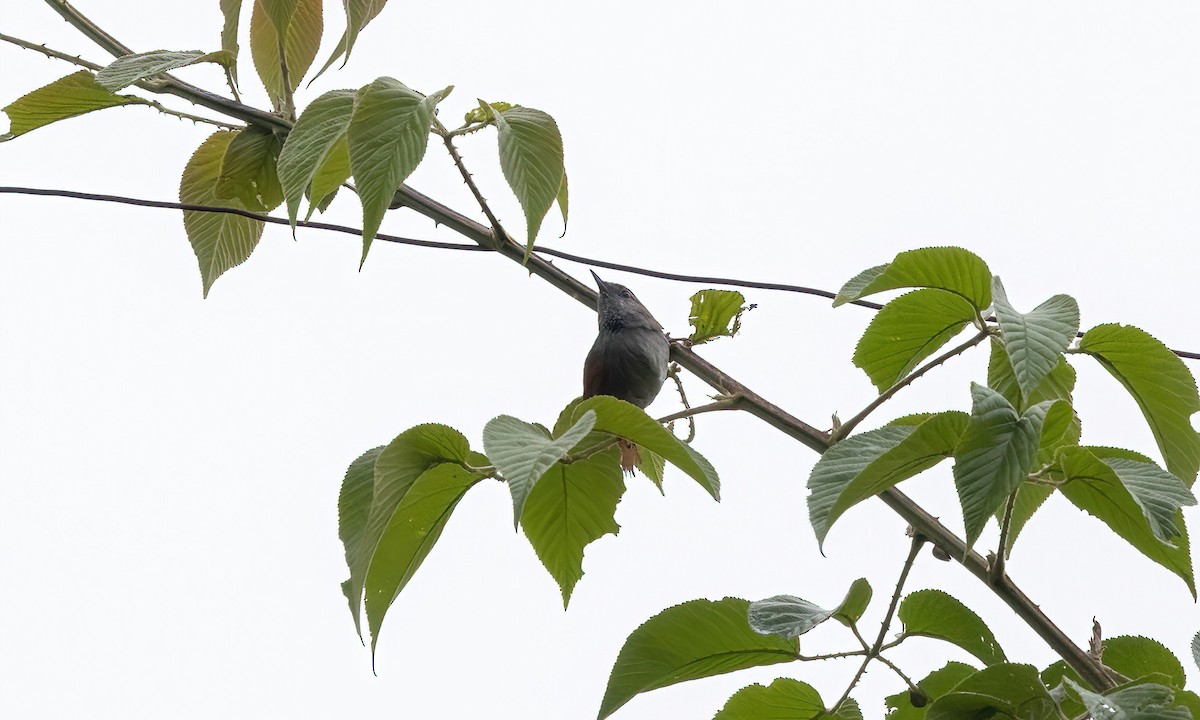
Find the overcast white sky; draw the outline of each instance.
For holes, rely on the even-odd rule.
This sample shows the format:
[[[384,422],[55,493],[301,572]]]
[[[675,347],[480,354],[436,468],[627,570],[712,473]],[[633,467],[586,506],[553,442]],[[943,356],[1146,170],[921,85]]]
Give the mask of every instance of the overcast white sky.
[[[269,227],[252,260],[221,278],[206,301],[178,212],[0,195],[0,714],[13,718],[314,717],[365,715],[542,719],[594,717],[614,658],[629,632],[660,609],[695,597],[794,595],[830,605],[862,574],[877,588],[867,627],[879,617],[907,547],[903,522],[876,501],[855,508],[832,532],[822,559],[807,521],[805,480],[816,455],[746,416],[703,416],[696,445],[723,475],[722,504],[673,471],[664,498],[638,477],[617,510],[622,534],[592,544],[569,612],[523,537],[513,534],[507,489],[493,482],[471,491],[384,626],[375,676],[337,587],[346,574],[336,530],[336,495],[345,466],[360,453],[423,421],[454,425],[478,447],[482,425],[501,412],[546,424],[579,392],[581,361],[596,331],[589,311],[500,258],[376,244],[361,274],[354,238]],[[1200,211],[1200,6],[1195,3],[1017,2],[665,3],[393,2],[363,35],[346,70],[325,75],[298,102],[387,74],[423,91],[457,85],[441,112],[453,121],[480,97],[535,106],[556,116],[565,137],[573,219],[564,239],[552,214],[541,239],[582,254],[675,271],[728,275],[830,288],[907,248],[954,243],[983,255],[1024,311],[1060,291],[1079,299],[1085,328],[1111,320],[1139,325],[1172,346],[1200,350],[1195,287]],[[1184,585],[1058,497],[1025,530],[1009,572],[1075,640],[1085,642],[1095,615],[1107,634],[1149,634],[1185,657],[1200,616]],[[800,296],[752,290],[743,335],[702,349],[706,357],[793,413],[823,428],[834,411],[848,418],[874,396],[849,356],[871,313]],[[0,184],[63,188],[174,200],[183,163],[210,130],[132,106],[65,121],[0,146]],[[221,19],[216,0],[170,3],[170,11],[136,11],[120,0],[78,0],[78,8],[135,50],[217,48]],[[849,662],[778,666],[675,686],[636,698],[616,718],[710,718],[737,687],[791,674],[838,698],[856,667]],[[1085,442],[1156,451],[1136,406],[1102,370],[1076,358]],[[1010,658],[1046,666],[1052,653],[963,570],[923,557],[909,588],[943,587],[987,619]],[[875,417],[969,406],[968,381],[986,376],[983,349],[917,384]],[[108,60],[40,1],[6,0],[0,7],[0,31],[103,62]],[[0,105],[72,71],[69,65],[0,45]],[[499,174],[492,132],[463,141],[464,156],[511,229],[523,221]],[[684,334],[691,286],[603,272],[631,286],[670,330]],[[447,159],[433,148],[411,184],[465,212],[474,207]],[[948,463],[903,486],[953,527],[962,528]],[[966,654],[929,640],[911,641],[893,656],[913,677]],[[875,669],[855,694],[873,718],[900,682]],[[384,232],[455,239],[413,214],[389,213]],[[806,653],[849,647],[836,627],[805,637]],[[326,218],[358,225],[358,204],[340,197]],[[264,105],[247,52],[240,70],[248,101]],[[179,74],[221,93],[218,72],[201,66]],[[333,1],[322,57],[342,29]],[[665,390],[654,411],[675,411],[675,395]]]

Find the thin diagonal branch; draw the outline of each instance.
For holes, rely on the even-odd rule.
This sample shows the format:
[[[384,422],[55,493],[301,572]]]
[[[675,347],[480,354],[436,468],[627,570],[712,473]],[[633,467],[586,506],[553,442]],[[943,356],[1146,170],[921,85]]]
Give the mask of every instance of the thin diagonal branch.
[[[0,40],[27,49],[40,53],[51,59],[58,59],[95,71],[102,70],[102,66],[77,56],[73,56],[50,48],[42,44],[37,44],[4,34],[0,32]]]
[[[43,54],[49,58],[62,60],[93,71],[98,71],[104,67],[77,56],[72,56],[45,46],[0,33],[0,40],[27,49]],[[164,114],[195,122],[204,123],[228,129],[239,129],[241,126],[169,108],[156,101],[138,98],[139,103],[155,109]]]
[[[446,149],[463,179],[491,226],[493,237],[500,241],[507,239],[508,237],[501,224],[475,182],[473,176],[466,167],[453,141],[453,135],[438,119],[434,118],[433,123],[435,130],[442,138]]]
[[[865,657],[858,670],[838,702],[833,705],[834,708],[839,707],[849,696],[851,692],[857,685],[872,660],[878,657],[889,629],[901,596],[907,578],[923,545],[926,541],[925,537],[918,532],[914,532],[909,553],[906,558],[876,639],[874,643],[868,648]],[[855,632],[861,643],[863,637]]]
[[[1005,573],[1006,552],[1013,514],[1019,488],[1012,491],[1007,499],[1000,529],[1000,534],[997,551],[992,561],[991,573],[994,580],[1003,577]]]
[[[844,423],[833,432],[831,438],[833,442],[845,437],[872,412],[898,392],[912,383],[933,368],[977,345],[990,335],[989,330],[983,329],[967,341],[938,356],[888,388],[856,415]]]

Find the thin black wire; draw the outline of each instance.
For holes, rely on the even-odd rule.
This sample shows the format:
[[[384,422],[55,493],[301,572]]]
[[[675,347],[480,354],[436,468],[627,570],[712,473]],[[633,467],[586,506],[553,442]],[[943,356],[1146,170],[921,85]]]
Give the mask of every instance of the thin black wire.
[[[650,277],[675,281],[781,291],[834,299],[838,294],[823,289],[780,283],[763,282],[713,276],[701,276],[673,273],[581,256],[544,246],[535,245],[533,251],[577,263]],[[14,194],[61,197],[124,204],[145,207],[231,214],[278,225],[290,225],[288,220],[235,208],[210,206],[164,201],[157,201],[121,196],[51,189],[0,186],[0,194]],[[381,241],[428,248],[474,252],[494,252],[489,248],[478,245],[425,240],[380,233],[375,238]],[[320,222],[297,221],[296,226],[362,236],[362,230],[352,227]],[[875,310],[883,308],[881,304],[863,300],[854,300],[847,303]],[[1200,353],[1181,350],[1171,350],[1178,357],[1200,361]]]

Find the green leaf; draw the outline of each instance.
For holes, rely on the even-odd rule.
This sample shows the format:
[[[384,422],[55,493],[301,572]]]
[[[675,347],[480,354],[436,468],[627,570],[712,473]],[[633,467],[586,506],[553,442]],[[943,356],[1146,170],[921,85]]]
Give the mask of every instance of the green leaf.
[[[357,103],[348,132],[350,164],[363,208],[363,262],[396,191],[422,160],[426,150],[435,107],[450,89],[426,97],[390,77],[381,77],[359,90]]]
[[[514,510],[514,529],[518,526],[527,497],[535,485],[549,469],[591,432],[595,422],[595,412],[585,413],[568,431],[553,439],[541,428],[531,425],[511,416],[501,415],[488,422],[483,431],[483,439],[485,451],[507,482],[513,498]]]
[[[778,678],[768,686],[754,684],[738,690],[712,720],[809,720],[817,718],[825,712],[824,704],[817,690],[805,683],[789,678]]]
[[[1056,366],[1043,380],[1036,390],[1025,398],[1018,385],[1015,374],[1006,351],[1001,343],[992,339],[988,373],[988,386],[1000,393],[1016,408],[1020,411],[1045,400],[1071,400],[1076,380],[1075,370],[1064,358],[1060,358]]]
[[[1042,434],[1039,443],[1036,461],[1037,466],[1048,465],[1052,463],[1060,450],[1077,446],[1081,437],[1081,426],[1077,415],[1069,400],[1052,401],[1043,423]]]
[[[1005,655],[988,627],[976,614],[952,596],[940,590],[928,589],[910,593],[899,605],[898,616],[904,626],[904,634],[908,636],[924,636],[940,639],[958,646],[989,666],[1005,662]]]
[[[398,436],[381,451],[374,465],[373,493],[367,520],[356,545],[347,548],[347,559],[350,570],[349,591],[352,597],[361,599],[368,571],[388,525],[398,513],[398,508],[417,479],[428,470],[445,463],[465,463],[471,458],[467,440],[454,429],[442,425],[426,424],[411,428]],[[358,603],[351,603],[357,627],[359,623]]]
[[[1184,532],[1180,507],[1197,505],[1196,498],[1181,480],[1159,468],[1156,464],[1117,457],[1104,459],[1105,463],[1111,468],[1142,510],[1156,537],[1169,544]]]
[[[833,712],[834,715],[842,720],[863,720],[863,715],[859,703],[851,697],[847,697]]]
[[[833,612],[833,618],[844,625],[848,626],[858,621],[866,610],[872,597],[873,591],[868,581],[864,578],[859,578],[853,582],[843,601]]]
[[[962,680],[955,688],[932,703],[926,716],[927,720],[962,720],[966,718],[1011,718],[1017,720],[1049,720],[1057,717],[1055,703],[1040,680],[1036,669],[1030,665],[1001,663],[986,668]]]
[[[810,519],[818,540],[822,545],[833,523],[849,508],[935,465],[952,454],[967,424],[966,413],[950,411],[921,417],[913,424],[895,424],[842,439],[824,453],[813,468],[808,481],[809,494],[808,503]]]
[[[467,124],[495,124],[495,114],[520,106],[511,103],[500,101],[486,102],[481,99],[477,99],[478,106],[468,111],[464,114],[464,122]]]
[[[1200,668],[1200,632],[1199,630],[1193,638],[1191,645],[1192,655],[1194,663]]]
[[[1053,464],[1059,450],[1078,445],[1081,429],[1077,414],[1067,401],[1055,401],[1050,406],[1045,418],[1034,467],[1040,467]],[[1018,486],[1005,547],[1005,554],[1010,555],[1017,539],[1026,524],[1053,492],[1054,486],[1023,482]],[[996,520],[1002,524],[1006,507],[1002,504],[995,512]]]
[[[96,73],[95,82],[113,92],[117,91],[143,80],[175,69],[206,62],[210,62],[228,66],[234,62],[234,54],[226,50],[213,52],[193,51],[174,51],[159,50],[147,52],[129,54],[118,58]]]
[[[185,230],[198,260],[202,277],[203,293],[205,298],[216,279],[226,271],[244,262],[254,250],[262,234],[264,225],[262,221],[225,213],[215,213],[183,210]],[[247,209],[237,200],[219,200],[216,195],[216,189],[222,173],[222,165],[228,148],[237,133],[229,131],[218,131],[205,140],[190,158],[182,174],[179,195],[181,203],[215,206],[229,206]]]
[[[309,190],[310,206],[306,217],[306,221],[310,218],[314,210],[325,211],[336,195],[340,187],[351,175],[347,134],[343,134],[321,163],[313,177]]]
[[[638,465],[638,469],[657,487],[660,493],[665,495],[663,488],[663,479],[665,471],[665,459],[656,453],[644,448],[640,448],[640,452],[642,456],[642,462]]]
[[[736,598],[726,598],[720,601],[694,600],[667,609],[645,622],[631,634],[620,651],[609,679],[598,717],[603,720],[638,694],[686,681],[713,676],[747,668],[794,661],[799,651],[798,640],[755,633],[747,623],[748,601]]]
[[[83,70],[64,77],[25,95],[3,108],[10,121],[9,131],[0,137],[0,141],[6,141],[48,124],[97,110],[129,104],[148,104],[145,100],[132,96],[116,95],[96,83],[92,72]]]
[[[977,540],[987,520],[1028,475],[1037,452],[1045,416],[1051,403],[1047,401],[1029,408],[1021,416],[1003,396],[987,387],[972,383],[972,414],[959,446],[955,451],[954,477],[963,512],[968,548]]]
[[[323,94],[308,105],[298,119],[288,135],[278,159],[279,180],[286,198],[289,219],[294,228],[302,199],[325,162],[345,140],[354,110],[355,92],[348,90],[334,90]],[[348,145],[345,149],[345,175],[334,185],[334,189],[349,176]],[[319,194],[313,192],[314,204],[326,196],[329,191]]]
[[[365,608],[372,639],[372,653],[377,645],[380,626],[391,604],[419,567],[438,539],[453,510],[468,490],[480,480],[481,476],[453,463],[443,463],[425,471],[413,482],[396,507],[375,548],[365,580]]]
[[[1005,544],[1005,557],[1010,555],[1017,539],[1024,527],[1036,512],[1053,493],[1054,488],[1052,486],[1023,482],[1017,488],[1015,501],[1009,523],[1009,529]],[[1002,505],[996,509],[995,515],[998,523],[1003,523],[1003,518],[1006,508]]]
[[[594,410],[596,414],[595,430],[626,439],[659,455],[698,482],[714,499],[719,500],[720,492],[720,480],[712,465],[699,453],[678,439],[641,409],[629,403],[610,396],[596,396],[572,405],[564,410],[564,417],[568,417],[573,424],[589,410]]]
[[[880,265],[864,271],[843,286],[834,301],[834,307],[883,291],[904,288],[939,288],[959,295],[981,313],[991,305],[991,273],[982,259],[965,249],[954,247],[933,247],[901,252],[890,264]]]
[[[526,257],[531,251],[544,218],[561,189],[565,173],[562,137],[553,118],[543,111],[521,107],[515,107],[494,114],[499,134],[498,140],[500,163],[504,176],[523,209],[527,224]]]
[[[1176,690],[1174,701],[1176,706],[1181,706],[1185,708],[1191,713],[1190,718],[1200,718],[1200,696],[1193,692],[1185,690]]]
[[[1106,666],[1129,678],[1141,678],[1154,674],[1163,675],[1163,682],[1176,689],[1183,689],[1186,681],[1184,667],[1178,658],[1163,644],[1151,638],[1136,636],[1116,636],[1103,640],[1101,660]]]
[[[364,453],[351,464],[346,473],[339,493],[338,506],[338,524],[339,538],[343,544],[348,568],[353,561],[352,550],[361,540],[365,532],[373,495],[374,473],[375,462],[384,448],[380,446]],[[354,597],[351,581],[347,579],[343,588],[351,605],[351,610],[357,631],[361,638],[360,613],[361,595]]]
[[[251,14],[250,35],[250,46],[252,61],[276,111],[283,108],[286,94],[295,91],[300,85],[303,77],[312,64],[319,47],[323,31],[322,0],[256,0]],[[286,93],[281,65],[278,27],[286,27],[284,50],[288,72]],[[288,13],[288,20],[281,25],[274,14]],[[269,10],[272,5],[276,10]]]
[[[786,638],[795,638],[806,633],[829,618],[835,611],[824,609],[810,602],[791,595],[779,595],[751,603],[748,612],[748,623],[758,633],[776,635]]]
[[[238,131],[228,147],[222,164],[221,174],[215,189],[217,197],[223,199],[236,199],[240,207],[259,212],[270,212],[284,200],[277,171],[277,160],[282,143],[280,138],[271,131],[251,126]]]
[[[702,344],[718,337],[734,337],[740,329],[741,317],[750,308],[745,305],[745,298],[740,292],[714,289],[706,289],[695,293],[691,298],[691,307],[689,315],[689,323],[695,328],[689,339],[693,345]]]
[[[560,587],[565,610],[575,586],[583,575],[582,563],[585,546],[607,534],[617,534],[619,527],[614,519],[616,507],[626,489],[616,450],[610,449],[574,463],[555,463],[529,493],[521,518],[521,525],[527,538],[543,564]]]
[[[857,345],[853,358],[854,364],[865,371],[875,387],[882,392],[909,374],[923,360],[931,355],[959,333],[977,315],[974,307],[958,295],[941,289],[920,289],[901,296],[886,304],[875,316]]]
[[[564,169],[562,182],[556,197],[556,201],[559,207],[562,218],[564,223],[563,232],[559,237],[565,236],[567,230],[569,197],[568,182],[567,174]]]
[[[227,63],[226,68],[231,84],[237,86],[237,65],[236,61],[240,48],[238,42],[238,31],[242,4],[242,0],[220,0],[220,6],[223,16],[223,25],[221,33],[221,48],[230,54],[231,60]]]
[[[1200,436],[1191,424],[1191,416],[1200,410],[1200,398],[1194,378],[1183,361],[1158,340],[1136,327],[1109,324],[1098,326],[1086,332],[1080,342],[1080,350],[1096,358],[1131,394],[1141,409],[1162,453],[1168,470],[1190,486],[1196,478],[1200,462]]]
[[[1000,393],[1019,411],[1047,400],[1062,400],[1051,405],[1047,412],[1034,466],[1039,467],[1051,464],[1060,448],[1078,445],[1081,429],[1078,417],[1070,404],[1076,378],[1075,371],[1065,359],[1060,357],[1056,366],[1027,398],[1021,392],[1009,358],[1002,344],[993,339],[988,370],[988,386]],[[1018,488],[1006,543],[1006,555],[1011,553],[1017,539],[1024,527],[1053,491],[1051,486],[1022,483]],[[997,521],[1002,522],[1004,505],[996,509]]]
[[[1067,347],[1076,336],[1079,326],[1079,310],[1077,302],[1068,295],[1055,295],[1027,314],[1018,313],[1009,302],[1003,285],[999,277],[994,277],[992,289],[996,315],[1002,335],[1002,340],[1024,399],[1035,391],[1060,362]]]
[[[344,56],[347,60],[359,33],[372,20],[383,10],[387,0],[343,0],[347,18],[347,28],[339,40],[335,50],[315,76],[314,80],[321,75],[338,59]]]
[[[888,720],[922,720],[926,717],[930,703],[947,694],[966,678],[976,673],[977,669],[969,665],[957,662],[950,662],[941,668],[932,672],[922,680],[917,682],[917,686],[922,692],[921,696],[915,697],[911,691],[906,691],[889,696],[885,700],[889,711],[887,715]],[[915,699],[920,704],[913,704]]]
[[[1195,596],[1195,588],[1188,539],[1181,515],[1170,519],[1170,523],[1182,533],[1173,539],[1173,544],[1156,534],[1156,526],[1151,520],[1148,507],[1160,507],[1158,498],[1137,497],[1132,493],[1146,491],[1139,484],[1127,485],[1117,471],[1101,457],[1112,454],[1111,449],[1085,447],[1065,448],[1060,454],[1060,467],[1067,481],[1058,487],[1064,497],[1081,509],[1096,517],[1147,557],[1181,577]],[[1158,524],[1159,532],[1166,526]]]
[[[300,10],[303,0],[256,0],[256,4],[262,8],[265,17],[270,19],[272,25],[278,32],[283,33],[289,28],[294,17]]]

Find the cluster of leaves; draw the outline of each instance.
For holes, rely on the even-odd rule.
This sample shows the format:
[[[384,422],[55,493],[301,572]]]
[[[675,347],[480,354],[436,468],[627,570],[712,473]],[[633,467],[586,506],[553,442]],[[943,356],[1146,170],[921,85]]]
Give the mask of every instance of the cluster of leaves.
[[[303,199],[310,200],[306,220],[316,210],[324,211],[350,179],[361,201],[363,222],[361,265],[399,188],[423,160],[431,132],[447,139],[492,125],[497,128],[500,166],[527,219],[526,247],[531,249],[549,208],[557,201],[565,224],[567,217],[567,186],[562,139],[553,117],[539,110],[506,103],[485,104],[467,114],[466,125],[450,132],[437,119],[437,106],[453,88],[423,95],[391,77],[382,77],[357,90],[334,90],[317,97],[296,119],[293,96],[314,61],[323,35],[322,0],[254,0],[249,33],[251,55],[260,80],[280,118],[278,124],[217,131],[200,145],[182,171],[180,202],[266,214],[285,202],[294,229]],[[3,141],[56,121],[110,107],[156,103],[117,91],[139,83],[151,89],[163,82],[163,73],[199,63],[220,63],[235,87],[241,0],[223,0],[224,22],[221,51],[156,51],[126,55],[95,73],[83,69],[27,94],[5,107],[11,126]],[[245,215],[184,211],[185,229],[199,263],[205,296],[219,275],[247,260],[263,234],[264,222]],[[349,53],[359,32],[382,10],[386,0],[346,0],[347,29],[322,71]]]
[[[899,603],[900,632],[883,648],[891,648],[917,636],[948,642],[973,656],[983,667],[951,661],[916,683],[916,687],[886,698],[889,720],[954,720],[995,716],[1035,720],[1079,716],[1085,709],[1098,718],[1160,718],[1177,720],[1200,716],[1200,697],[1184,689],[1185,675],[1181,662],[1156,640],[1130,636],[1108,638],[1101,647],[1101,661],[1121,682],[1113,689],[1098,694],[1060,661],[1040,671],[1030,665],[1010,662],[988,627],[972,610],[941,590],[927,589],[910,593]],[[602,720],[641,693],[679,683],[755,667],[841,656],[863,656],[868,648],[808,657],[800,652],[799,637],[830,618],[852,629],[862,617],[871,599],[871,587],[862,579],[854,582],[842,603],[831,610],[792,596],[778,596],[753,603],[742,599],[694,600],[663,611],[632,632],[618,656],[598,716]],[[860,707],[851,697],[827,703],[816,688],[797,679],[782,676],[767,686],[752,684],[734,693],[713,720],[812,720],[818,718],[862,718]],[[1121,710],[1125,715],[1100,711],[1107,706]]]
[[[978,257],[959,248],[931,248],[901,253],[892,263],[867,270],[843,286],[835,305],[888,289],[918,288],[887,303],[867,328],[855,352],[855,361],[882,392],[905,380],[916,367],[971,323],[985,330],[992,342],[987,385],[971,385],[972,412],[946,411],[900,418],[880,428],[843,439],[822,456],[810,475],[809,517],[821,543],[836,520],[852,506],[949,458],[954,458],[954,477],[969,544],[975,543],[990,517],[1006,525],[1005,552],[1010,551],[1024,525],[1055,491],[1097,518],[1152,560],[1175,572],[1196,595],[1187,533],[1180,507],[1197,503],[1190,489],[1200,467],[1200,438],[1189,420],[1200,407],[1195,381],[1184,363],[1159,341],[1138,328],[1112,324],[1098,325],[1076,340],[1080,314],[1073,298],[1058,294],[1024,315],[1012,307],[1001,283]],[[1130,450],[1080,445],[1080,421],[1071,402],[1076,373],[1066,359],[1070,353],[1094,358],[1133,395],[1152,431],[1167,469],[1142,454]],[[989,308],[995,314],[995,326],[984,321]]]
[[[709,462],[637,407],[616,398],[601,396],[569,404],[551,429],[503,415],[491,420],[482,432],[485,455],[471,450],[463,434],[443,425],[421,425],[405,431],[387,445],[367,451],[350,465],[339,496],[339,530],[351,576],[342,586],[361,635],[361,610],[364,606],[373,649],[386,612],[437,541],[454,508],[468,490],[486,477],[506,481],[513,500],[514,524],[521,528],[538,556],[560,588],[565,608],[580,577],[585,546],[605,535],[619,531],[613,515],[625,489],[616,442],[621,437],[638,444],[643,456],[642,471],[661,488],[662,462],[670,462],[701,485],[715,499],[719,499],[719,478]]]
[[[1145,555],[1180,576],[1195,595],[1187,532],[1180,507],[1197,503],[1190,489],[1200,466],[1200,439],[1189,420],[1200,408],[1195,381],[1178,357],[1141,329],[1101,324],[1078,337],[1079,311],[1072,297],[1056,295],[1026,314],[1018,312],[981,258],[959,248],[929,248],[905,253],[848,281],[834,302],[838,305],[885,290],[912,289],[884,306],[863,335],[853,357],[885,398],[922,371],[922,363],[971,325],[977,333],[961,350],[990,339],[991,351],[987,385],[971,385],[972,412],[947,411],[902,417],[881,428],[842,438],[823,455],[810,474],[809,518],[821,544],[835,521],[856,504],[951,457],[969,545],[976,543],[990,517],[1001,523],[1002,553],[1009,553],[1022,527],[1055,491],[1100,520]],[[951,661],[906,692],[888,698],[891,719],[991,717],[1054,718],[1090,712],[1095,717],[1189,718],[1200,711],[1200,698],[1185,690],[1182,665],[1165,647],[1145,638],[1116,637],[1104,642],[1101,660],[1119,681],[1117,688],[1100,693],[1060,662],[1039,673],[1033,666],[1010,663],[983,620],[958,600],[940,590],[920,590],[902,598],[896,614],[903,628],[891,643],[815,657],[873,656],[914,636],[933,637],[956,645],[983,663],[983,669]],[[751,603],[742,599],[696,600],[663,611],[631,634],[616,661],[600,711],[603,719],[640,693],[680,682],[756,666],[813,659],[800,654],[798,637],[831,617],[852,628],[869,605],[871,590],[865,579],[857,581],[840,605],[828,610],[795,596],[782,595]],[[1135,451],[1080,445],[1081,425],[1072,403],[1076,375],[1066,358],[1070,354],[1088,355],[1113,375],[1135,398],[1153,432],[1167,469]],[[768,686],[752,685],[737,692],[715,718],[719,720],[862,717],[848,690],[841,700],[826,705],[817,690],[795,678],[780,678]],[[1194,643],[1200,664],[1200,638]]]

